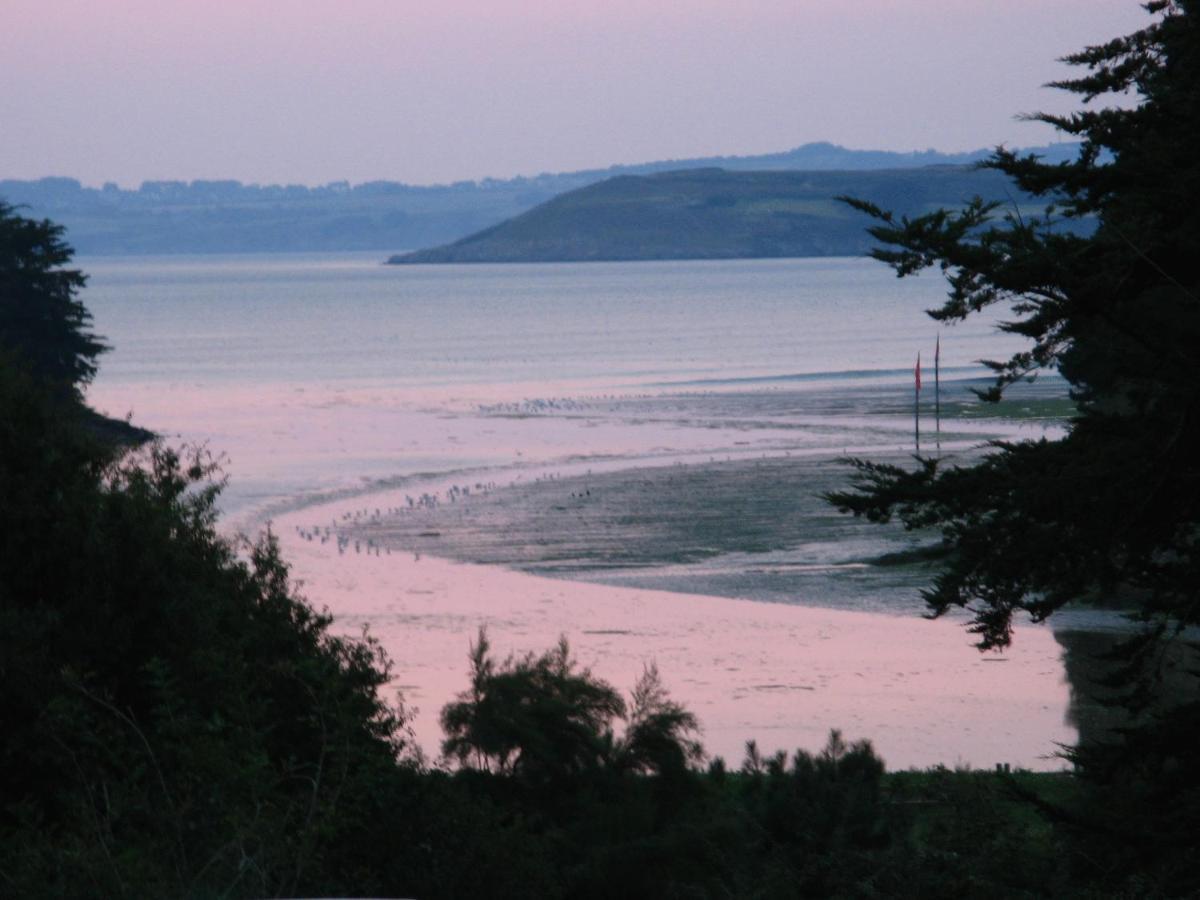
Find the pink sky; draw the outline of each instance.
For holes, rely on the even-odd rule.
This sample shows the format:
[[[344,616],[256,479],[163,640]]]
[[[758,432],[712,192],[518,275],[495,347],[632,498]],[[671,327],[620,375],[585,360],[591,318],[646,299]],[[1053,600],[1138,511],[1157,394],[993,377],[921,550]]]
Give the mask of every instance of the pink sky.
[[[1029,145],[1054,139],[1048,128],[1014,121],[1019,112],[1067,109],[1069,101],[1039,85],[1064,74],[1054,57],[1139,27],[1146,17],[1134,0],[740,0],[671,2],[618,0],[451,0],[434,4],[381,0],[87,0],[5,0],[0,9],[0,178],[70,175],[95,185],[110,179],[129,186],[151,178],[237,178],[247,181],[316,183],[383,178],[418,183],[555,171],[664,158],[772,152],[819,139],[862,148],[961,150],[1006,143]]]

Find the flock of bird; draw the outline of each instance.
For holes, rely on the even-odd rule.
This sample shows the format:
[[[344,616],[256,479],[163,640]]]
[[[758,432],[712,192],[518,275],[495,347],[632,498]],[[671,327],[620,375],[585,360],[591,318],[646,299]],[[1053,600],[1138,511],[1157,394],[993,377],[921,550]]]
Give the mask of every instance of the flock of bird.
[[[541,415],[564,412],[571,413],[595,409],[598,405],[650,398],[657,395],[645,393],[641,394],[608,394],[577,398],[568,397],[558,398],[537,398],[491,404],[482,404],[477,407],[478,413],[486,415]]]
[[[404,505],[381,507],[368,507],[343,513],[340,519],[331,519],[328,525],[319,524],[308,527],[297,525],[295,530],[302,539],[324,545],[331,540],[335,541],[339,555],[346,553],[352,547],[355,554],[364,552],[378,556],[391,553],[391,549],[370,538],[364,539],[343,534],[341,529],[370,524],[378,524],[386,517],[400,515],[410,511],[436,509],[445,501],[452,504],[471,496],[481,496],[493,492],[498,485],[493,481],[462,485],[453,484],[443,493],[424,492],[416,496],[406,494]]]

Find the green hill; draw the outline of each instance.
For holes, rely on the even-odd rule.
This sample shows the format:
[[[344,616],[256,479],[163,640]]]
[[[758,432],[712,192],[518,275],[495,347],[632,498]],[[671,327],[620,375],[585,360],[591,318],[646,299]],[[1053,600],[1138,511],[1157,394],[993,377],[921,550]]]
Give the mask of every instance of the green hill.
[[[80,254],[128,254],[391,250],[429,247],[460,238],[509,219],[559,195],[612,177],[712,168],[742,171],[841,171],[917,168],[935,165],[967,165],[989,156],[988,149],[959,153],[854,150],[827,143],[810,143],[784,152],[749,156],[723,156],[655,161],[604,168],[422,186],[377,180],[354,185],[343,181],[317,186],[242,183],[234,180],[146,181],[133,190],[111,183],[91,188],[70,177],[50,177],[33,180],[0,179],[0,199],[25,209],[32,218],[51,218],[67,228],[72,244]],[[1075,158],[1079,145],[1064,143],[1025,149],[1051,162]]]
[[[623,175],[559,195],[515,217],[450,244],[391,257],[393,264],[526,262],[794,257],[860,255],[871,246],[866,218],[833,198],[844,193],[863,198],[908,216],[944,206],[954,207],[973,196],[1030,204],[1031,198],[1019,198],[1001,173],[958,166],[868,171],[729,171],[722,169],[698,169],[637,176]]]

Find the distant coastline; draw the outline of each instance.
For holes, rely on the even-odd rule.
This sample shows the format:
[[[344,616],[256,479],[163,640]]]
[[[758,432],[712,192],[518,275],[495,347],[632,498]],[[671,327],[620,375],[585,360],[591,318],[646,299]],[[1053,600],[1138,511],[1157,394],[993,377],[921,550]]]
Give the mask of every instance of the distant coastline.
[[[919,215],[941,207],[958,207],[974,196],[1033,209],[1037,202],[1015,191],[1001,173],[969,166],[934,167],[861,171],[733,171],[717,168],[685,170],[636,176],[623,175],[565,193],[506,221],[448,244],[389,257],[389,264],[468,263],[507,263],[841,257],[865,255],[876,242],[866,231],[866,218],[835,198],[846,194],[867,199],[901,215]]]
[[[947,154],[931,150],[907,153],[849,149],[827,143],[810,143],[782,153],[658,161],[563,173],[547,173],[503,179],[485,178],[438,185],[415,185],[383,180],[354,184],[342,180],[319,186],[244,183],[234,180],[154,180],[131,189],[110,182],[98,187],[86,186],[74,178],[0,179],[0,199],[23,207],[25,216],[50,218],[66,227],[69,241],[81,256],[126,255],[373,251],[384,254],[404,248],[427,248],[451,242],[506,221],[557,196],[617,176],[717,167],[731,171],[871,171],[947,165],[969,165],[989,155],[987,149]],[[1077,144],[1064,143],[1028,149],[1055,162],[1076,155]]]

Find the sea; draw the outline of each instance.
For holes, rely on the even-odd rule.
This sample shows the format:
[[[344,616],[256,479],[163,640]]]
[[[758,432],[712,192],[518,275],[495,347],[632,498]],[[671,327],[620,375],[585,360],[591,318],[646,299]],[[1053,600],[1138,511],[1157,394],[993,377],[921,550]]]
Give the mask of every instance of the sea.
[[[940,369],[946,381],[984,376],[981,359],[1003,358],[1017,346],[992,316],[945,327],[924,314],[945,300],[945,283],[936,275],[897,279],[885,265],[864,258],[827,259],[388,267],[376,253],[158,257],[95,257],[78,260],[90,279],[82,298],[94,316],[94,329],[111,347],[88,394],[93,405],[179,440],[203,443],[226,458],[230,482],[222,501],[229,519],[250,525],[272,510],[311,495],[413,474],[592,457],[632,464],[668,446],[697,459],[751,449],[771,453],[790,448],[743,442],[754,425],[778,425],[788,411],[762,399],[825,389],[911,385],[919,354],[924,365],[926,416],[932,420],[934,348],[940,338]],[[639,401],[673,402],[669,440],[655,431]],[[864,436],[837,432],[791,436],[795,445],[857,445]],[[583,428],[574,428],[599,401],[623,401],[630,409],[605,409]]]

